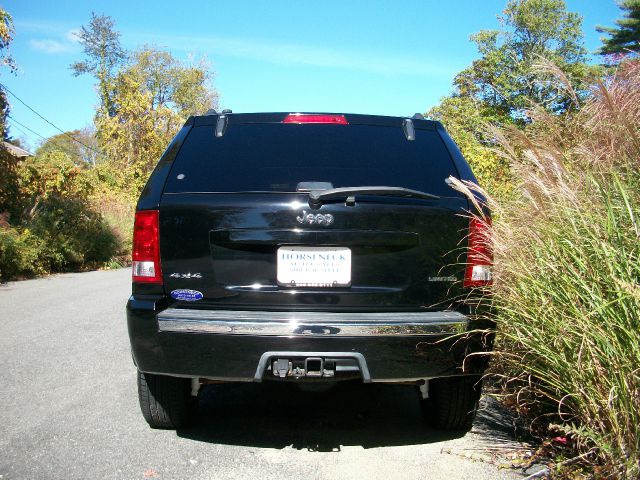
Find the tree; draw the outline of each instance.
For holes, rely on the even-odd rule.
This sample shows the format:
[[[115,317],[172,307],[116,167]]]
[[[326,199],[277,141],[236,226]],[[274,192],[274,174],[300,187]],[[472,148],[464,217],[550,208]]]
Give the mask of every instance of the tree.
[[[579,88],[591,72],[586,62],[586,51],[583,45],[582,20],[578,14],[567,11],[563,0],[509,0],[502,16],[498,17],[504,28],[500,30],[485,30],[471,36],[471,40],[476,43],[481,57],[455,77],[454,84],[458,94],[464,96],[471,96],[485,103],[489,109],[506,120],[510,118],[519,123],[526,123],[525,111],[534,103],[544,105],[552,112],[561,112],[567,109],[573,100],[558,91],[551,82],[533,68],[543,58],[552,62],[564,72]]]
[[[77,35],[81,44],[86,58],[82,61],[73,63],[70,67],[75,76],[87,73],[94,75],[98,82],[98,89],[101,109],[111,116],[116,115],[113,99],[113,82],[119,68],[126,59],[127,55],[120,43],[120,33],[114,29],[115,22],[110,16],[98,15],[92,12],[91,19],[87,27],[83,26]]]
[[[18,186],[17,167],[18,161],[0,144],[0,178],[0,224],[6,222],[10,214],[15,214],[17,210],[16,198],[18,190]],[[10,72],[15,73],[17,67],[15,62],[8,52],[9,47],[14,35],[13,21],[11,15],[0,7],[0,61],[2,65],[9,68]],[[5,141],[9,139],[9,134],[6,122],[7,117],[9,113],[9,103],[4,88],[0,87],[0,141]]]
[[[16,72],[17,66],[11,55],[8,52],[8,48],[13,38],[15,32],[12,17],[7,11],[0,7],[0,60],[4,66],[9,67],[12,72]]]
[[[476,176],[484,188],[496,195],[508,194],[511,190],[509,165],[504,157],[495,155],[490,141],[485,133],[487,123],[496,123],[499,119],[494,116],[484,103],[472,97],[459,95],[443,98],[439,105],[429,110],[427,116],[444,124],[449,134],[453,137],[464,156],[470,163]]]
[[[9,68],[10,72],[15,73],[17,69],[17,65],[8,51],[9,46],[13,39],[14,32],[13,20],[11,15],[7,11],[0,7],[0,63],[4,66]],[[0,87],[0,140],[6,140],[8,137],[8,130],[6,127],[6,118],[9,112],[9,105],[4,88]]]
[[[622,0],[620,7],[624,13],[624,17],[615,21],[617,27],[612,27],[596,26],[598,32],[607,34],[609,38],[601,38],[603,45],[598,52],[599,54],[636,53],[640,53],[640,0]]]
[[[186,65],[174,58],[170,53],[149,47],[144,47],[133,54],[128,64],[115,77],[113,87],[113,100],[114,116],[96,115],[96,125],[99,143],[112,161],[111,177],[118,188],[130,191],[134,197],[139,193],[151,170],[170,141],[189,115],[200,113],[217,106],[217,93],[207,86],[210,76],[203,65],[197,66]]]
[[[61,151],[69,156],[75,165],[82,167],[94,166],[105,158],[99,151],[99,146],[93,130],[88,128],[84,128],[66,132],[50,137],[42,142],[36,151],[36,156],[41,156],[46,153],[56,151]]]
[[[562,71],[575,90],[584,94],[584,88],[593,69],[586,64],[586,51],[584,47],[580,16],[567,11],[563,0],[509,0],[502,15],[498,17],[502,26],[501,30],[483,30],[471,36],[481,56],[454,78],[454,94],[441,100],[440,104],[427,112],[426,116],[442,121],[473,168],[481,184],[494,194],[508,193],[511,189],[509,164],[503,158],[499,158],[493,151],[495,140],[491,134],[487,134],[487,124],[502,126],[512,125],[523,129],[530,121],[526,112],[535,105],[541,105],[553,114],[565,112],[576,103],[576,97],[556,85],[553,69]],[[550,62],[556,66],[549,69]]]

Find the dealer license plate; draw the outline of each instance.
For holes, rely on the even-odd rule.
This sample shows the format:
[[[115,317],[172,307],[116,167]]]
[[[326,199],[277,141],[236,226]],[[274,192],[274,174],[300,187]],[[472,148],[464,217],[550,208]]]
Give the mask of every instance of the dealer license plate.
[[[351,285],[351,252],[350,248],[334,247],[280,247],[277,252],[277,279],[279,285],[291,287],[345,287]]]

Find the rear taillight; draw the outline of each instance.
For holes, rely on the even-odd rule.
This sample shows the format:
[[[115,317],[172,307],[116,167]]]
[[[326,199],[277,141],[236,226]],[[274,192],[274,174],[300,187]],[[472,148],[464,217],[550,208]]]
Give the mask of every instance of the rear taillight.
[[[293,113],[286,116],[282,123],[296,123],[300,124],[304,123],[321,124],[335,124],[348,125],[348,122],[344,116],[345,115],[325,114],[309,114]]]
[[[492,283],[492,274],[493,256],[491,242],[491,223],[490,219],[482,220],[475,218],[471,218],[469,229],[467,263],[464,281],[464,287],[479,287],[488,285]]]
[[[134,226],[132,256],[132,280],[136,283],[147,283],[162,284],[162,274],[160,266],[159,233],[158,210],[136,212]]]

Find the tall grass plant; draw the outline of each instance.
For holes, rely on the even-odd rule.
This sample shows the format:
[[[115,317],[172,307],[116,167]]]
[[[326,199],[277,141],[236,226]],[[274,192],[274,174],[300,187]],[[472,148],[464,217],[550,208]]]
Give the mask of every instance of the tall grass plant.
[[[640,62],[624,64],[613,79],[595,85],[590,99],[573,109],[561,116],[550,115],[540,108],[531,110],[533,123],[525,132],[514,130],[493,132],[501,145],[500,154],[508,158],[516,175],[517,196],[507,201],[488,200],[494,213],[495,290],[493,299],[498,327],[497,350],[493,365],[507,397],[528,420],[535,429],[563,437],[588,469],[590,478],[640,478],[640,136]],[[566,78],[559,77],[559,88],[572,88]]]

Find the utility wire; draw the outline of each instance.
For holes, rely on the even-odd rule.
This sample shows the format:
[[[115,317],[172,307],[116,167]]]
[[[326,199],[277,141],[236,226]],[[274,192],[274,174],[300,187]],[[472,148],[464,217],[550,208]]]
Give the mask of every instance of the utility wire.
[[[51,140],[35,131],[29,127],[23,124],[18,121],[13,117],[11,115],[7,115],[8,118],[12,120],[15,124],[25,129],[44,140],[51,142],[54,145],[61,150],[71,155],[76,157],[86,163],[84,159],[79,153],[69,150],[63,146]]]
[[[47,138],[44,136],[33,130],[32,129],[16,120],[14,117],[9,114],[7,114],[7,118],[11,119],[14,122],[18,125],[24,128],[33,134],[34,134],[42,139],[46,140]]]
[[[16,124],[15,121],[11,124],[11,129],[15,129],[23,135],[26,137],[24,138],[30,137],[29,133],[28,133]],[[25,148],[24,149],[28,151],[30,149]]]
[[[9,93],[27,108],[47,123],[75,142],[92,151],[106,158],[105,154],[82,142],[77,139],[67,132],[63,130],[54,124],[39,113],[33,108],[26,103],[10,90],[4,84],[0,83],[0,87]],[[42,136],[37,134],[35,135]]]

